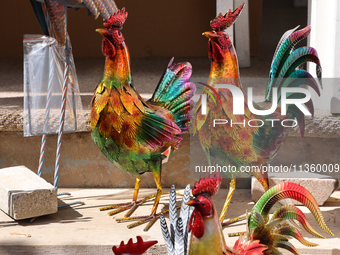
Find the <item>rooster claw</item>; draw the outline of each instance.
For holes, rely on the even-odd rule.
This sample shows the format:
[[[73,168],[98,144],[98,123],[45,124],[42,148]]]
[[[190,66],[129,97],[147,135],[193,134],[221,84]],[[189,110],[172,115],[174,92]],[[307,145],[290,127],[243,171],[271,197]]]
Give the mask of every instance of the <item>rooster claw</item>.
[[[115,209],[114,211],[107,213],[111,216],[124,211],[130,209],[125,215],[124,217],[129,217],[138,207],[140,205],[149,200],[154,198],[155,196],[156,195],[152,195],[150,196],[145,198],[137,201],[133,201],[126,203],[122,203],[109,206],[100,208],[100,211]],[[118,209],[116,209],[117,207]]]
[[[247,216],[239,216],[241,217],[237,217],[233,219],[228,220],[228,221],[222,223],[222,226],[223,228],[239,221],[243,220],[247,218]]]
[[[166,210],[159,213],[143,216],[129,217],[119,218],[115,220],[119,223],[136,220],[140,220],[127,226],[130,229],[141,225],[147,222],[148,222],[147,226],[143,229],[146,233],[149,230],[160,217],[161,214],[165,214],[169,212],[169,210]],[[177,210],[181,207],[177,205],[176,210]]]
[[[149,230],[154,224],[160,216],[161,213],[159,213],[159,214],[143,216],[131,217],[127,217],[116,219],[116,221],[120,223],[123,222],[131,221],[136,220],[140,220],[138,221],[133,223],[127,226],[130,229],[141,225],[145,223],[149,222],[145,228],[144,229],[145,232]]]

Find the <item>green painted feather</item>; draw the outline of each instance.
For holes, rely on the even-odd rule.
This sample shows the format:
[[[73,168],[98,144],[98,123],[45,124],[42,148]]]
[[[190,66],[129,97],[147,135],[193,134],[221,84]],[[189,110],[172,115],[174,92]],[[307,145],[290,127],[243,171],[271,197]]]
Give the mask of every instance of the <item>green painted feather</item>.
[[[293,183],[286,182],[288,183],[282,183],[275,186],[268,190],[253,207],[252,212],[256,212],[262,215],[266,220],[270,210],[274,204],[283,199],[288,198],[294,199],[300,202],[304,205],[310,210],[320,226],[323,230],[333,236],[333,234],[326,225],[321,212],[314,198],[309,191],[300,185]],[[249,229],[257,228],[253,221],[253,217],[250,216],[248,220]]]
[[[289,236],[290,236],[296,239],[302,244],[309,247],[314,247],[319,245],[311,242],[310,242],[303,238],[302,234],[299,231],[299,230],[294,227],[290,226],[283,226],[281,227],[274,232],[276,232],[282,235]]]
[[[292,50],[297,43],[308,36],[310,32],[310,26],[305,27],[305,28],[292,33],[296,28],[292,30],[287,31],[280,40],[274,55],[271,67],[269,74],[269,78],[267,87],[266,92],[266,100],[270,100],[272,88],[275,86],[275,78],[277,78],[280,72],[282,67],[285,63]],[[283,38],[287,37],[288,36],[283,43],[282,40]]]

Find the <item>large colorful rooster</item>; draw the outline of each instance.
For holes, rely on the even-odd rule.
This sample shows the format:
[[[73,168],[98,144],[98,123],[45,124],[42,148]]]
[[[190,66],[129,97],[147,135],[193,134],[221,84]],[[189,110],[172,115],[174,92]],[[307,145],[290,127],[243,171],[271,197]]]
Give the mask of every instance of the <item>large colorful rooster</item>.
[[[140,219],[141,220],[128,226],[132,227],[150,221],[145,230],[149,229],[155,221],[157,208],[162,191],[161,176],[163,153],[171,147],[176,151],[182,139],[182,134],[188,131],[187,124],[190,120],[190,109],[193,104],[191,98],[195,92],[195,84],[188,82],[192,72],[191,65],[187,63],[175,63],[171,60],[151,99],[145,102],[135,89],[131,76],[129,52],[121,30],[128,14],[123,8],[104,22],[105,29],[96,29],[103,36],[102,51],[105,57],[105,68],[103,76],[97,87],[92,101],[91,122],[93,140],[105,156],[121,170],[129,173],[136,178],[135,190],[132,202],[103,208],[101,210],[119,208],[109,214],[111,215],[125,210],[130,209],[124,218],[116,220],[121,221]],[[138,217],[129,217],[139,205],[147,199],[137,200],[138,193],[141,180],[141,175],[146,172],[152,172],[157,186],[157,192],[152,210],[150,215]]]
[[[222,178],[218,177],[208,176],[196,183],[192,191],[195,197],[186,204],[196,207],[189,222],[189,231],[191,231],[191,238],[189,242],[188,254],[198,255],[246,254],[250,255],[271,254],[282,254],[277,248],[282,248],[298,255],[296,248],[288,241],[287,237],[292,237],[297,239],[303,244],[307,246],[316,246],[316,244],[309,242],[303,238],[301,234],[295,227],[285,224],[284,221],[288,219],[294,219],[300,222],[307,232],[317,237],[324,238],[313,229],[307,221],[305,216],[300,209],[293,205],[289,205],[283,206],[276,210],[269,219],[269,212],[273,205],[283,199],[289,198],[299,201],[309,209],[323,230],[329,234],[333,235],[326,225],[320,210],[313,196],[304,188],[298,184],[290,183],[282,183],[273,187],[266,192],[254,206],[247,219],[247,233],[239,238],[232,249],[226,246],[224,237],[222,232],[222,228],[217,215],[214,204],[211,198],[218,191]]]
[[[210,24],[213,31],[203,33],[208,39],[208,49],[211,66],[210,74],[207,86],[213,90],[215,94],[205,92],[201,93],[207,98],[206,103],[200,98],[195,110],[194,133],[198,133],[201,144],[210,164],[211,164],[211,156],[219,166],[235,166],[238,171],[243,167],[249,167],[250,172],[261,182],[265,190],[269,189],[267,174],[263,169],[271,160],[285,140],[288,132],[288,126],[292,126],[294,122],[299,125],[301,137],[304,133],[304,115],[295,104],[287,105],[287,116],[281,115],[281,98],[285,97],[280,92],[280,88],[288,88],[293,91],[297,91],[297,87],[302,84],[309,85],[319,94],[318,83],[309,73],[303,70],[297,69],[300,65],[310,61],[316,63],[318,78],[321,78],[321,67],[316,50],[310,47],[304,47],[294,50],[294,46],[301,40],[307,37],[310,32],[310,25],[296,32],[296,28],[286,32],[282,37],[275,52],[270,70],[265,101],[258,103],[250,102],[256,110],[269,110],[277,102],[278,107],[271,113],[263,115],[257,115],[251,112],[245,95],[244,103],[242,96],[236,95],[235,90],[244,95],[240,80],[237,56],[233,45],[228,35],[224,30],[233,24],[243,9],[244,3],[233,12],[229,10],[225,15],[219,14]],[[220,216],[220,222],[224,220],[230,201],[235,189],[237,172],[226,172],[231,181],[228,195]],[[303,99],[305,95],[298,92],[287,93],[287,99]],[[235,101],[239,99],[244,112],[238,115],[234,114],[235,108]],[[310,100],[302,105],[302,109],[306,106],[312,116],[314,112],[312,101]],[[220,87],[216,84],[230,84],[234,90],[234,96],[230,89]],[[217,95],[218,100],[212,97]],[[207,97],[207,93],[213,96]],[[219,120],[218,124],[213,120]],[[278,92],[273,94],[273,90]]]

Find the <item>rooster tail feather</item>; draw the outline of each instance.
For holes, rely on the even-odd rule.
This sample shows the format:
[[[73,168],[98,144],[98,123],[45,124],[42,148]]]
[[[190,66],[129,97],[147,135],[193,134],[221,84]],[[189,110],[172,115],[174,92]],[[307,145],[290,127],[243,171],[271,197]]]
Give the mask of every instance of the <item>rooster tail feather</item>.
[[[298,87],[301,85],[306,85],[310,87],[320,96],[319,84],[316,81],[311,74],[304,70],[300,69],[298,69],[293,72],[284,82],[281,87],[283,88],[288,87]],[[278,93],[278,102],[282,101],[281,100],[281,90],[279,90]],[[322,88],[321,85],[320,83],[320,87]]]
[[[179,218],[177,215],[176,198],[176,192],[175,187],[173,184],[170,191],[169,204],[169,212],[170,230],[169,230],[164,217],[161,213],[160,220],[161,228],[165,244],[169,255],[186,255],[188,251],[189,242],[191,234],[188,231],[188,226],[189,220],[193,211],[193,208],[185,204],[190,200],[190,184],[185,188],[182,201],[182,205]]]
[[[311,27],[309,26],[296,31],[297,27],[285,33],[280,40],[277,47],[273,58],[266,90],[266,95],[265,97],[267,101],[272,101],[272,90],[274,87],[278,88],[278,102],[280,105],[281,99],[281,87],[298,87],[301,85],[307,85],[315,90],[320,97],[319,85],[322,89],[321,77],[322,79],[322,70],[319,58],[316,50],[311,47],[302,47],[294,50],[295,45],[310,34]],[[297,118],[301,135],[303,138],[304,128],[304,115],[299,113],[301,109],[296,109],[295,105],[291,104],[287,106],[292,118]],[[306,71],[296,69],[301,65],[308,62],[316,63],[316,68],[317,80]],[[304,103],[312,114],[313,116],[314,110],[312,102]],[[294,95],[293,98],[301,98]],[[296,92],[293,94],[302,95]]]
[[[275,53],[274,53],[271,66],[273,66],[274,62],[276,59],[277,54],[279,51],[282,45],[291,34],[297,30],[300,26],[299,24],[298,26],[292,29],[285,32],[280,39],[275,51]]]
[[[174,245],[171,239],[168,228],[166,222],[165,218],[164,217],[162,213],[160,216],[161,231],[162,230],[163,237],[167,250],[168,254],[171,255],[175,255],[174,250]]]
[[[161,105],[165,108],[171,111],[175,118],[177,124],[183,132],[186,132],[187,130],[186,124],[190,121],[190,110],[193,104],[191,100],[196,91],[196,87],[194,83],[189,82],[189,79],[192,73],[192,68],[190,63],[173,63],[173,58],[172,58],[156,89],[152,97],[148,102]]]
[[[184,254],[185,246],[184,239],[183,226],[183,222],[181,218],[179,217],[176,223],[175,240],[175,253],[176,255],[180,255]]]
[[[268,190],[253,207],[252,212],[256,212],[262,215],[264,219],[267,219],[270,210],[276,202],[286,198],[291,198],[300,202],[308,208],[311,212],[322,229],[329,234],[332,235],[334,234],[330,231],[325,222],[320,209],[316,201],[309,191],[300,185],[293,183],[286,182],[288,183],[282,183],[275,186]],[[250,229],[256,227],[256,223],[253,219],[252,214],[251,214],[248,220],[248,222]]]
[[[269,222],[271,222],[278,218],[280,218],[284,220],[290,219],[294,219],[300,222],[306,231],[312,235],[321,238],[326,238],[315,231],[312,227],[308,222],[304,214],[300,209],[293,205],[286,205],[275,211]]]
[[[177,219],[177,215],[176,200],[176,194],[175,187],[173,184],[170,191],[169,202],[169,212],[170,228],[171,240],[174,245],[175,239],[175,235]]]
[[[190,184],[188,184],[185,189],[183,194],[182,205],[181,203],[180,216],[178,216],[182,219],[183,223],[183,229],[184,249],[184,254],[187,254],[188,246],[190,238],[190,235],[187,229],[187,224],[188,226],[189,219],[193,210],[193,208],[186,204],[190,199],[190,193],[191,187],[190,189]]]
[[[287,114],[288,114],[293,117],[291,118],[296,118],[297,122],[299,126],[300,135],[303,139],[304,135],[305,121],[305,117],[304,115],[296,105],[290,105],[292,106],[288,107]],[[314,111],[313,112],[314,114]]]
[[[274,245],[278,248],[282,248],[287,250],[296,255],[299,255],[299,253],[295,247],[294,246],[294,245],[286,241],[281,241],[279,242],[278,242]]]
[[[321,79],[322,75],[322,71],[320,61],[318,57],[317,51],[314,48],[310,47],[302,47],[298,49],[297,49],[291,53],[280,70],[278,77],[279,79],[275,83],[279,83],[280,79],[289,77],[297,67],[304,63],[308,62],[312,62],[316,64],[317,75],[318,79]]]
[[[270,99],[271,95],[272,88],[275,87],[275,82],[276,84],[275,78],[277,78],[281,70],[287,59],[290,55],[296,44],[308,36],[310,32],[311,27],[309,26],[308,26],[300,30],[293,32],[295,29],[287,31],[280,40],[274,55],[271,67],[269,74],[269,78],[266,93],[266,100]],[[285,37],[288,37],[282,42],[281,40]]]
[[[282,235],[289,236],[290,236],[296,239],[302,244],[309,247],[314,247],[319,245],[311,242],[310,242],[303,238],[302,234],[295,228],[291,226],[283,226],[276,230],[276,233],[278,233]]]

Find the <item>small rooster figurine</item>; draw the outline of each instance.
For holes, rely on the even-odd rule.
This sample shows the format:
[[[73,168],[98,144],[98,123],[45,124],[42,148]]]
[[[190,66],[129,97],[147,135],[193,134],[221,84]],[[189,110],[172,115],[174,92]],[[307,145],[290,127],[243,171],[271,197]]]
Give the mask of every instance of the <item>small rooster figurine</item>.
[[[307,232],[317,237],[324,238],[311,227],[302,211],[293,205],[289,205],[283,206],[276,210],[272,216],[268,219],[270,209],[278,202],[283,199],[294,199],[307,206],[323,230],[332,235],[333,235],[326,225],[320,210],[314,198],[306,189],[299,185],[294,183],[282,183],[275,186],[266,192],[254,206],[247,220],[247,233],[239,238],[232,250],[226,246],[222,230],[221,224],[216,213],[215,207],[211,196],[217,193],[222,179],[218,176],[210,176],[201,179],[194,187],[191,191],[195,197],[186,204],[196,207],[189,222],[189,231],[191,231],[191,238],[189,242],[188,254],[197,255],[206,254],[213,255],[232,254],[239,255],[282,254],[277,248],[281,248],[286,249],[294,254],[298,254],[296,248],[288,241],[287,236],[294,237],[306,246],[316,246],[316,244],[309,242],[303,238],[300,232],[294,227],[283,223],[285,220],[294,219],[300,222]]]
[[[225,254],[226,250],[226,245],[220,222],[213,202],[211,196],[215,195],[218,191],[222,180],[217,174],[216,178],[212,176],[200,179],[200,181],[195,183],[195,185],[192,189],[192,193],[195,198],[189,201],[186,205],[194,206],[195,208],[189,222],[189,227],[188,231],[191,232],[191,239],[189,245],[189,250],[188,254],[192,255],[215,254]]]
[[[232,25],[243,10],[244,3],[233,12],[229,10],[225,15],[219,14],[210,24],[213,31],[203,33],[208,39],[208,51],[211,62],[210,74],[207,86],[217,94],[221,103],[215,104],[215,99],[209,96],[207,100],[206,114],[202,114],[202,99],[198,101],[195,111],[194,134],[198,133],[201,144],[210,164],[212,156],[219,166],[236,166],[237,170],[242,166],[249,166],[253,175],[258,179],[265,189],[269,189],[267,174],[262,167],[269,163],[285,140],[288,132],[287,125],[281,125],[283,120],[296,118],[300,129],[301,137],[304,133],[304,115],[294,103],[287,106],[287,116],[281,115],[281,95],[279,91],[277,98],[273,97],[272,88],[279,89],[285,87],[297,87],[302,84],[310,85],[320,96],[317,81],[307,72],[296,68],[308,61],[316,63],[318,78],[321,78],[321,67],[316,50],[310,47],[304,47],[294,50],[295,45],[310,34],[310,25],[298,31],[292,30],[288,31],[282,36],[274,55],[267,87],[266,100],[260,103],[253,103],[255,109],[262,110],[269,110],[273,103],[269,100],[277,100],[278,106],[274,112],[268,115],[255,115],[249,109],[246,95],[244,102],[244,115],[233,115],[233,97],[231,90],[224,88],[215,88],[217,84],[228,84],[242,91],[242,86],[240,80],[237,56],[233,45],[228,35],[224,30]],[[236,179],[237,173],[226,172],[231,181],[228,195],[220,216],[220,222],[224,220],[229,205],[236,186]],[[287,98],[299,99],[305,96],[300,93],[291,93]],[[216,119],[226,120],[228,124],[212,126]],[[304,104],[313,115],[314,111],[311,100]],[[253,171],[252,166],[258,167],[257,171]],[[275,123],[267,120],[276,120]],[[237,100],[235,94],[234,100]]]
[[[171,60],[151,99],[145,102],[135,89],[131,76],[129,52],[121,30],[128,14],[123,8],[104,22],[105,29],[96,29],[103,36],[102,51],[105,57],[105,68],[103,76],[96,89],[92,102],[91,118],[92,136],[94,142],[100,149],[105,156],[121,170],[129,173],[136,178],[135,190],[132,203],[114,205],[101,210],[120,208],[110,213],[110,215],[130,209],[123,219],[116,219],[120,222],[133,219],[142,219],[128,226],[130,228],[151,220],[144,230],[148,230],[156,220],[156,212],[160,197],[162,193],[161,176],[163,153],[171,147],[177,149],[182,139],[182,134],[188,131],[187,124],[190,120],[190,109],[193,103],[191,99],[195,92],[195,84],[188,82],[192,72],[190,63],[175,63]],[[146,216],[129,218],[140,203],[147,199],[137,201],[141,175],[146,172],[152,172],[157,186],[157,192],[151,214]]]

